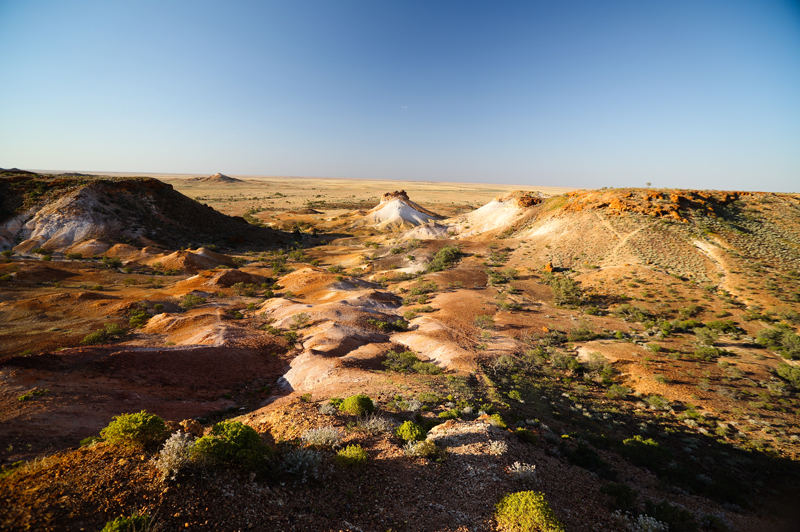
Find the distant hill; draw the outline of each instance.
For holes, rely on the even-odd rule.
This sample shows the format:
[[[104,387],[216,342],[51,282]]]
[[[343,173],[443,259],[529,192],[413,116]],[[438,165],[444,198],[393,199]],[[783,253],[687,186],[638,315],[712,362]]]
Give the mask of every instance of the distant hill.
[[[245,181],[219,173],[214,174],[214,175],[206,177],[200,177],[188,179],[189,182],[198,183],[207,183],[211,184],[218,183],[241,183]]]

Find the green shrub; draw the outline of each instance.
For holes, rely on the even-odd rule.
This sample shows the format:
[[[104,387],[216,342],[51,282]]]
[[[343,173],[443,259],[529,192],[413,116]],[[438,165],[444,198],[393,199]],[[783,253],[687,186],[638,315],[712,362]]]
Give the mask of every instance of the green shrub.
[[[651,438],[644,439],[639,434],[633,437],[622,441],[622,453],[636,465],[652,468],[657,468],[669,458],[669,451]]]
[[[0,256],[1,254],[4,258],[8,258],[12,256],[13,255],[13,251],[11,250],[7,250],[0,252]]]
[[[645,514],[655,519],[668,525],[670,532],[695,532],[699,529],[698,524],[692,512],[671,504],[666,501],[656,504],[648,499],[645,503]]]
[[[81,253],[67,253],[65,258],[72,260],[81,260],[83,257]]]
[[[336,460],[337,463],[342,466],[352,468],[359,468],[364,466],[368,460],[369,457],[366,451],[359,445],[349,445],[337,453]]]
[[[122,262],[120,258],[114,257],[103,256],[101,259],[102,264],[103,264],[108,268],[118,268],[122,266]]]
[[[490,330],[494,329],[495,325],[493,317],[490,315],[478,315],[475,319],[475,325],[480,329],[486,330]]]
[[[692,356],[695,358],[707,361],[713,360],[723,355],[723,351],[717,348],[709,346],[702,346],[695,350]]]
[[[0,281],[2,281],[4,282],[12,280],[12,276],[9,274],[2,274],[4,275],[0,275]]]
[[[531,491],[524,491],[507,494],[497,503],[495,510],[495,517],[498,523],[504,530],[518,532],[538,531],[543,532],[564,532],[564,526],[559,520],[546,501],[543,493]]]
[[[149,312],[140,309],[138,310],[132,310],[129,315],[129,325],[133,327],[139,328],[144,327],[150,318]]]
[[[438,418],[446,420],[453,419],[458,419],[460,415],[460,413],[458,409],[452,409],[440,413],[438,414]]]
[[[84,345],[90,345],[101,344],[107,340],[106,334],[104,330],[99,330],[85,336],[81,342]]]
[[[528,443],[533,444],[537,443],[537,437],[535,433],[527,429],[523,428],[518,428],[514,430],[514,434],[522,441]]]
[[[426,271],[431,272],[442,271],[446,269],[456,262],[462,255],[461,250],[455,246],[446,246],[440,249],[426,267]]]
[[[339,406],[340,410],[349,414],[360,416],[370,414],[374,411],[374,404],[370,397],[364,394],[359,394],[346,398]]]
[[[795,366],[784,363],[780,363],[776,368],[775,371],[778,376],[791,384],[793,388],[800,389],[800,367]]]
[[[92,345],[107,342],[118,338],[127,333],[127,330],[123,327],[115,323],[106,323],[105,328],[94,332],[84,337],[81,343],[84,345]]]
[[[262,444],[259,434],[252,428],[238,421],[228,420],[216,423],[209,434],[202,437],[197,440],[192,450],[193,460],[208,465],[218,467],[234,467],[252,471],[259,471],[265,465],[267,448]]]
[[[419,374],[430,375],[437,375],[442,373],[442,369],[433,363],[419,361],[412,365],[411,370]]]
[[[386,355],[386,359],[383,363],[384,366],[393,371],[404,372],[408,372],[416,362],[420,362],[419,358],[411,351],[397,352],[391,349]]]
[[[562,306],[574,305],[580,302],[581,298],[581,292],[579,283],[570,277],[564,276],[555,276],[550,280],[549,284],[553,294],[555,305]]]
[[[772,329],[765,329],[759,332],[757,336],[757,342],[761,345],[779,353],[785,358],[790,359],[800,358],[800,337],[786,325],[780,325],[776,328]]]
[[[206,302],[205,298],[192,294],[185,294],[180,304],[181,307],[186,310],[189,310],[197,306]]]
[[[102,441],[102,438],[95,436],[92,436],[81,439],[79,442],[80,447],[91,445]]]
[[[399,438],[406,441],[420,441],[425,439],[425,431],[421,426],[411,421],[406,421],[396,430],[395,435]]]
[[[28,392],[18,397],[18,401],[22,402],[30,400],[38,396],[43,396],[50,392],[48,389],[42,389],[34,388]]]
[[[490,416],[489,423],[502,429],[508,429],[507,424],[503,418],[499,413],[495,413]]]
[[[615,480],[617,476],[617,472],[592,449],[581,441],[574,450],[564,449],[564,454],[572,463],[595,473],[599,476],[611,480]]]
[[[442,459],[446,456],[445,450],[440,450],[432,440],[423,440],[421,441],[408,441],[406,445],[403,448],[406,455],[414,457],[427,458],[432,458],[438,456]]]
[[[614,508],[618,509],[625,512],[633,508],[635,504],[638,492],[625,483],[611,483],[599,489],[601,493],[608,495]]]
[[[150,523],[150,517],[145,514],[140,515],[135,513],[129,517],[120,517],[106,523],[101,532],[145,532],[149,529]]]
[[[141,412],[114,416],[114,420],[105,428],[101,430],[100,435],[107,442],[113,445],[141,448],[148,448],[162,443],[166,438],[168,431],[167,427],[162,418],[142,410]]]

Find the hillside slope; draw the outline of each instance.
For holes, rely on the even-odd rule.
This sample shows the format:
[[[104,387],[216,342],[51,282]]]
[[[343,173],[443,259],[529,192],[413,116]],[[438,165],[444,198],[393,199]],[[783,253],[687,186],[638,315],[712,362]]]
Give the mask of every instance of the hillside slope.
[[[250,225],[244,219],[226,216],[175,191],[172,186],[151,178],[105,178],[49,176],[6,172],[0,179],[0,248],[27,252],[37,247],[49,251],[63,251],[83,241],[94,239],[110,242],[131,242],[141,246],[158,245],[174,249],[194,243],[269,245],[282,243],[279,233]]]

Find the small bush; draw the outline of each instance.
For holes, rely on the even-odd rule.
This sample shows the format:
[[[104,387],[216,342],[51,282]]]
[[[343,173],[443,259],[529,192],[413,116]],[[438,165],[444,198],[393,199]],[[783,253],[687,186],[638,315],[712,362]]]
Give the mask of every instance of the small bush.
[[[514,480],[524,483],[536,484],[538,481],[535,465],[523,463],[516,461],[509,468],[509,473]]]
[[[559,306],[566,306],[578,304],[581,299],[581,292],[579,282],[567,276],[555,276],[549,283],[554,299],[554,303]]]
[[[360,416],[371,414],[374,410],[374,404],[370,397],[364,394],[359,394],[346,398],[339,406],[340,410],[349,414]]]
[[[494,456],[498,456],[502,455],[506,453],[508,449],[508,445],[504,441],[500,440],[495,440],[488,443],[487,446],[487,451],[490,455]]]
[[[193,308],[206,302],[205,298],[192,294],[185,294],[179,306],[185,310],[189,310]]]
[[[800,367],[791,365],[784,363],[780,363],[775,370],[776,374],[781,378],[785,380],[795,389],[800,390]]]
[[[411,421],[406,421],[396,430],[395,435],[399,438],[406,441],[419,441],[425,439],[425,431],[421,426]]]
[[[418,357],[413,352],[409,351],[397,352],[391,349],[386,355],[386,359],[383,363],[384,366],[393,371],[402,372],[408,372],[414,364],[420,361]]]
[[[253,428],[236,421],[227,420],[216,424],[209,434],[198,439],[192,451],[193,460],[205,465],[217,467],[235,467],[247,470],[256,471],[260,470],[265,464],[267,448],[262,444],[260,436]]]
[[[319,408],[319,412],[323,415],[335,415],[338,411],[336,406],[329,402],[329,403],[322,404]]]
[[[342,466],[352,468],[359,468],[364,466],[368,460],[369,457],[366,451],[359,445],[349,445],[337,453],[336,460],[337,463]]]
[[[716,359],[723,355],[725,353],[720,349],[709,346],[701,346],[695,350],[692,356],[695,358],[702,360],[709,361]]]
[[[495,510],[495,517],[499,525],[505,530],[516,532],[525,532],[537,530],[543,532],[564,532],[564,526],[559,520],[546,501],[543,493],[531,491],[524,491],[505,495],[497,504]]]
[[[319,467],[322,462],[322,456],[319,452],[309,449],[294,449],[284,454],[278,469],[282,473],[290,476],[304,483],[319,477]]]
[[[294,330],[305,327],[308,324],[310,317],[307,313],[302,312],[292,316],[292,322],[289,327]]]
[[[665,501],[657,504],[649,500],[645,502],[645,514],[655,519],[668,525],[670,532],[695,532],[699,529],[698,524],[692,512],[671,504]]]
[[[103,439],[110,444],[130,447],[147,448],[161,443],[167,435],[168,430],[162,418],[142,410],[141,412],[114,416],[114,420],[105,428],[101,430],[100,434]]]
[[[22,402],[30,400],[38,396],[43,396],[50,392],[48,389],[44,389],[34,388],[28,392],[18,397],[18,401]]]
[[[376,434],[392,432],[395,430],[395,423],[391,420],[385,417],[376,415],[375,414],[366,416],[358,421],[357,426],[358,429],[369,434]]]
[[[617,509],[624,511],[630,510],[635,504],[638,492],[626,484],[624,483],[610,483],[600,489],[601,493],[608,495],[613,506]]]
[[[452,409],[440,413],[438,414],[438,418],[443,420],[456,419],[459,417],[460,413],[458,409]]]
[[[119,268],[122,266],[122,262],[120,258],[116,257],[111,257],[103,256],[101,259],[102,264],[111,269],[115,268]]]
[[[486,330],[490,330],[494,329],[495,325],[493,317],[490,315],[478,315],[475,319],[475,325],[480,329]]]
[[[422,441],[410,441],[403,447],[404,451],[407,456],[425,458],[431,458],[436,456],[441,453],[432,440],[424,440]]]
[[[800,358],[800,337],[787,326],[781,325],[773,329],[765,329],[759,332],[757,336],[757,343],[779,353],[785,358],[790,359]]]
[[[190,465],[192,450],[195,444],[195,440],[192,435],[178,431],[171,436],[166,442],[154,461],[154,465],[164,478],[170,477],[174,479],[176,474],[182,469]]]
[[[310,445],[322,447],[333,447],[338,446],[342,439],[343,435],[340,429],[330,426],[306,430],[301,437],[304,442]]]
[[[622,441],[622,452],[627,457],[636,465],[653,468],[657,468],[669,458],[669,451],[658,443],[651,439],[644,439],[639,434],[633,437]]]
[[[508,427],[505,421],[499,413],[496,413],[491,415],[488,421],[491,425],[498,427],[502,429],[507,429]]]
[[[146,532],[150,526],[150,517],[145,514],[137,514],[135,513],[129,517],[120,517],[106,523],[101,532]]]
[[[143,310],[132,310],[129,316],[129,326],[139,328],[144,327],[149,320],[150,316],[147,311]]]
[[[534,444],[537,442],[537,437],[535,433],[527,429],[523,428],[518,428],[514,430],[514,433],[522,442]]]
[[[442,369],[433,363],[420,361],[412,364],[411,370],[416,373],[426,375],[437,375],[442,373]]]
[[[446,269],[456,262],[462,255],[461,250],[455,246],[446,246],[441,248],[429,263],[426,268],[426,271],[431,272],[441,271]]]

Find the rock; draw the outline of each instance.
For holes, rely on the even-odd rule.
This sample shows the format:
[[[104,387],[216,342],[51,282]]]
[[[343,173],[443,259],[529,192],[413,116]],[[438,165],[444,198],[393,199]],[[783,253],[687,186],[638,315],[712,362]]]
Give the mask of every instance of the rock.
[[[185,433],[194,435],[195,437],[199,437],[203,436],[203,432],[204,430],[202,426],[198,421],[192,419],[188,419],[180,422],[180,427],[182,427]]]
[[[544,271],[548,272],[552,272],[554,271],[554,267],[552,263],[553,262],[548,262],[544,267]]]

